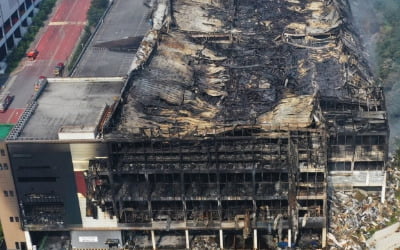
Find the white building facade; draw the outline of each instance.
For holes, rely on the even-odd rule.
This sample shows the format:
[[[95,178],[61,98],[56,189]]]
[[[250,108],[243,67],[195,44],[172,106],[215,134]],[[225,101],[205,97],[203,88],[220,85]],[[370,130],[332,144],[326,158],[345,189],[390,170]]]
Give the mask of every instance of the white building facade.
[[[4,59],[12,50],[18,44],[22,37],[27,31],[28,27],[32,22],[32,18],[34,14],[38,12],[37,6],[43,0],[0,0],[0,61]]]

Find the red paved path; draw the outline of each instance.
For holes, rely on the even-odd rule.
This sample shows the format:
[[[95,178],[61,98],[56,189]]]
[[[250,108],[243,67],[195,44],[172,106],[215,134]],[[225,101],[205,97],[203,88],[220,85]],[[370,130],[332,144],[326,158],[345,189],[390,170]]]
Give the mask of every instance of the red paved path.
[[[0,123],[5,124],[15,124],[18,120],[24,111],[24,109],[9,109],[4,113],[0,113]]]
[[[50,20],[50,24],[40,40],[36,48],[38,49],[39,53],[37,60],[45,60],[50,59],[65,62],[71,54],[80,35],[85,26],[85,22],[87,17],[87,12],[90,6],[91,0],[63,0],[59,5],[54,15]]]
[[[39,54],[36,60],[52,60],[64,62],[68,59],[72,52],[84,26],[80,25],[65,25],[61,26],[49,26],[46,33],[43,35],[41,40],[37,47]]]
[[[73,22],[82,22],[86,21],[86,16],[88,8],[89,9],[91,1],[83,0],[62,0],[64,1],[60,4],[58,9],[50,21],[55,22],[66,21]]]

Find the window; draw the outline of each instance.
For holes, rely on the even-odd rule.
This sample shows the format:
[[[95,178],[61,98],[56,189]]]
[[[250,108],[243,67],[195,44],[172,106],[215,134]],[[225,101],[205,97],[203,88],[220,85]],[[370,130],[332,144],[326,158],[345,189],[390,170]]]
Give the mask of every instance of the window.
[[[351,162],[329,162],[328,165],[328,170],[331,171],[351,171]]]
[[[5,197],[10,197],[8,196],[13,197],[14,197],[14,191],[8,190],[10,191],[4,190],[6,191],[3,191]]]
[[[20,245],[19,242],[15,242],[15,247],[16,249],[20,249]]]
[[[5,152],[2,148],[0,151],[1,156],[5,156]]]
[[[20,221],[19,217],[9,217],[10,222],[19,222]]]
[[[40,170],[51,169],[51,167],[49,166],[44,166],[40,165],[38,166],[34,166],[30,165],[32,166],[20,166],[19,165],[18,170]]]
[[[355,162],[354,166],[354,170],[361,171],[367,171],[382,170],[384,167],[384,162],[380,161],[369,161],[371,162],[365,161],[357,161],[359,162]]]
[[[0,170],[3,170],[3,167],[1,163],[0,166]]]
[[[21,250],[27,250],[26,242],[20,242]]]
[[[18,154],[13,154],[12,157],[15,158],[32,158],[32,155],[31,154],[27,154],[22,153]]]
[[[4,163],[3,166],[4,170],[8,170],[9,168],[7,163]]]
[[[18,180],[18,182],[56,182],[57,178],[55,177],[19,177]]]

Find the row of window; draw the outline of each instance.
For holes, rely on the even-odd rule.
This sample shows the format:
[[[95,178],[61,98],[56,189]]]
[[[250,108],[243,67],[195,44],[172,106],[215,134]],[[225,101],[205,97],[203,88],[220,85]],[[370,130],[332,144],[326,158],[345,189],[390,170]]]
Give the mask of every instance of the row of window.
[[[355,162],[354,165],[354,171],[378,171],[384,169],[385,166],[383,161],[375,161],[365,162],[359,161],[361,162]],[[329,162],[328,165],[328,170],[331,171],[352,171],[351,162],[347,161],[348,162]]]
[[[384,145],[386,142],[386,136],[380,135],[370,135],[362,136],[344,135],[340,135],[338,136],[334,136],[330,137],[330,139],[329,143],[332,145],[354,145],[352,144],[359,145]]]
[[[19,222],[20,221],[19,217],[9,217],[10,222]]]
[[[3,191],[5,197],[14,197],[14,191],[10,190],[7,190]]]
[[[17,249],[26,250],[27,248],[26,242],[15,242],[15,248]]]

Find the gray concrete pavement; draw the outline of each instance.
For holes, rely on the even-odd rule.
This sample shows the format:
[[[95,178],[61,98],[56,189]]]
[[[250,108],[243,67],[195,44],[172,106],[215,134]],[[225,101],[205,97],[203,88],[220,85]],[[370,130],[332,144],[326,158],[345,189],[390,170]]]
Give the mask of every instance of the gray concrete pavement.
[[[134,55],[134,52],[123,52],[111,51],[105,48],[94,47],[96,44],[123,39],[129,37],[143,36],[151,27],[148,22],[150,9],[144,5],[142,0],[115,0],[108,14],[105,18],[102,25],[99,29],[77,67],[77,68],[73,76],[121,76],[126,75]]]
[[[51,75],[55,62],[51,60],[29,61],[25,59],[22,63],[23,65],[20,72],[16,73],[18,74],[11,75],[6,85],[5,91],[11,92],[9,93],[16,96],[11,104],[10,108],[25,108],[28,102],[34,93],[34,84],[39,77],[39,76],[44,75],[46,76]]]

